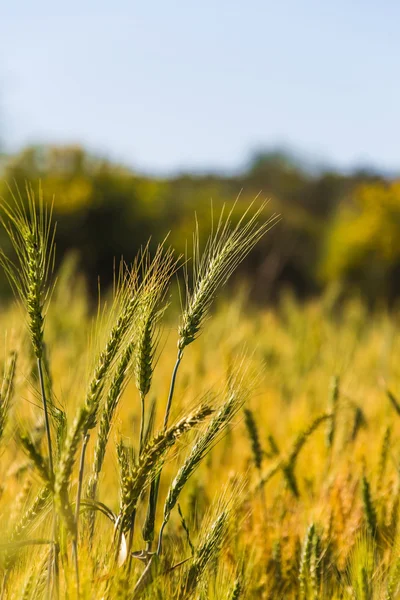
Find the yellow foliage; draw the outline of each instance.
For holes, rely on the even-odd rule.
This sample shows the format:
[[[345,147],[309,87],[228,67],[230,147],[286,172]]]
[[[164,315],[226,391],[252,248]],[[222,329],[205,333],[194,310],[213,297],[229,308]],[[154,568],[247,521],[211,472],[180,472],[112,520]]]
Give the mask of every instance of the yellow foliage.
[[[90,205],[92,201],[93,188],[91,180],[84,176],[78,176],[68,181],[63,178],[51,175],[44,181],[46,189],[52,189],[56,198],[58,212],[67,213],[72,213]]]
[[[353,271],[357,270],[366,271],[373,266],[379,266],[383,273],[400,258],[400,180],[389,183],[381,182],[361,185],[356,189],[351,198],[346,198],[339,208],[326,239],[325,249],[320,268],[320,274],[324,280],[330,280],[341,279]]]

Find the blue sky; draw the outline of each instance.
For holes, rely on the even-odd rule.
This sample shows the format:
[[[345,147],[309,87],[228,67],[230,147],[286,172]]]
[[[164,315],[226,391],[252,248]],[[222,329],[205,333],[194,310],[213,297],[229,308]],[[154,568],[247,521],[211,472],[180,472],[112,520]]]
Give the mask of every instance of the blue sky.
[[[318,162],[328,162],[343,168],[356,164],[372,164],[389,169],[400,168],[400,3],[396,0],[338,0],[330,2],[319,0],[277,0],[127,1],[117,0],[58,3],[47,0],[13,0],[3,9],[0,24],[0,131],[8,149],[13,150],[32,142],[80,143],[93,150],[143,170],[163,173],[184,169],[230,169],[243,165],[254,148],[288,145],[313,157]]]

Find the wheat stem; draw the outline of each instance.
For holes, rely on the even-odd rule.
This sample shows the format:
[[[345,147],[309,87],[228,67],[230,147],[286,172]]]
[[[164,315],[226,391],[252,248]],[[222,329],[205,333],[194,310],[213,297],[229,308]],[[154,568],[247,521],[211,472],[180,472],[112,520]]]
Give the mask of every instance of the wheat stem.
[[[145,535],[144,533],[144,538],[147,543],[146,551],[151,551],[152,543],[154,538],[155,516],[157,506],[162,467],[160,469],[153,481],[152,480],[149,496],[149,501],[148,510],[144,527]],[[164,433],[169,425],[168,424],[177,375],[183,354],[183,349],[178,349],[177,359],[172,373],[164,420],[163,427]]]
[[[75,578],[77,594],[77,598],[79,599],[80,595],[80,581],[79,572],[78,555],[77,538],[76,538],[72,540],[72,553],[74,568],[75,574]]]
[[[144,429],[145,427],[145,395],[140,393],[141,411],[140,429],[139,440],[139,453],[141,453],[143,448]]]
[[[166,428],[167,429],[172,402],[175,386],[177,374],[182,358],[183,354],[183,350],[179,348],[176,361],[173,371],[171,379],[169,393],[166,408],[163,427],[165,432]]]
[[[50,425],[47,400],[44,382],[44,377],[42,365],[42,357],[37,356],[37,366],[44,413],[46,434],[49,458],[49,473],[52,481],[54,481],[54,471],[52,445]],[[50,550],[49,556],[48,577],[47,586],[49,600],[51,597],[51,575],[54,570],[55,588],[58,587],[56,580],[57,580],[58,566],[56,563],[58,559],[58,554],[55,547],[57,534],[57,524],[56,519],[54,497],[53,500],[53,543]]]
[[[50,425],[48,406],[46,394],[45,390],[43,369],[42,364],[42,359],[37,357],[37,366],[39,378],[41,394],[44,412],[46,432],[47,443],[49,456],[49,465],[50,473],[53,478],[54,475],[53,456],[52,449],[52,445]]]
[[[81,451],[78,480],[78,485],[76,497],[75,515],[76,529],[76,533],[78,536],[78,525],[80,509],[81,498],[83,482],[85,461],[85,457],[88,443],[90,438],[89,433],[85,433],[83,437],[83,441]]]

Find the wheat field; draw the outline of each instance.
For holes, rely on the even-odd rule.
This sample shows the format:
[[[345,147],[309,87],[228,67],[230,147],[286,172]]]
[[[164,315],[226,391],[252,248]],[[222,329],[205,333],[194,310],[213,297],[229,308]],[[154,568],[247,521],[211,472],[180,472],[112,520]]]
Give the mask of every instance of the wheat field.
[[[16,295],[16,302],[2,307],[0,321],[3,380],[0,395],[1,492],[0,499],[0,575],[2,599],[64,598],[75,599],[151,598],[246,599],[393,599],[400,597],[399,506],[400,361],[399,312],[383,309],[369,313],[361,298],[343,301],[337,289],[331,289],[321,298],[301,305],[287,292],[273,308],[255,308],[244,285],[226,295],[223,288],[238,265],[275,222],[263,205],[250,207],[237,226],[230,225],[229,212],[216,219],[206,244],[195,230],[193,249],[188,257],[177,257],[165,241],[153,253],[145,248],[134,264],[116,268],[115,289],[101,298],[96,311],[72,256],[53,274],[54,243],[51,210],[30,188],[2,202],[2,219],[13,248],[0,259]]]

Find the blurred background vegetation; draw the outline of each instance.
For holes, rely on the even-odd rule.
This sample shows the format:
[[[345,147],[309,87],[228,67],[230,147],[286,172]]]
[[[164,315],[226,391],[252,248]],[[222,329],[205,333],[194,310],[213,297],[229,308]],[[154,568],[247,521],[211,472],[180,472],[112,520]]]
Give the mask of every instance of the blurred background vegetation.
[[[151,236],[154,245],[170,232],[169,240],[179,253],[184,253],[195,224],[195,213],[205,237],[210,226],[211,200],[214,214],[218,214],[225,202],[229,207],[239,194],[237,214],[241,214],[244,206],[257,196],[261,199],[270,198],[269,211],[281,213],[282,219],[245,262],[238,276],[251,282],[251,298],[260,303],[274,302],[284,289],[290,288],[300,300],[317,295],[330,286],[343,295],[359,293],[372,304],[379,302],[394,303],[400,292],[400,191],[400,183],[371,170],[359,170],[346,174],[309,168],[285,151],[267,151],[254,154],[245,169],[233,175],[184,173],[166,178],[146,176],[107,160],[92,155],[79,146],[35,146],[26,148],[16,155],[2,157],[0,195],[6,199],[10,193],[8,187],[23,189],[27,180],[37,188],[40,182],[47,198],[55,197],[54,211],[57,224],[57,260],[61,261],[67,254],[74,253],[90,290],[96,292],[98,276],[104,288],[112,282],[114,260],[123,256],[128,263]],[[7,297],[8,287],[3,277],[0,282],[0,291],[3,298]],[[1,236],[0,243],[2,247],[8,242]]]

